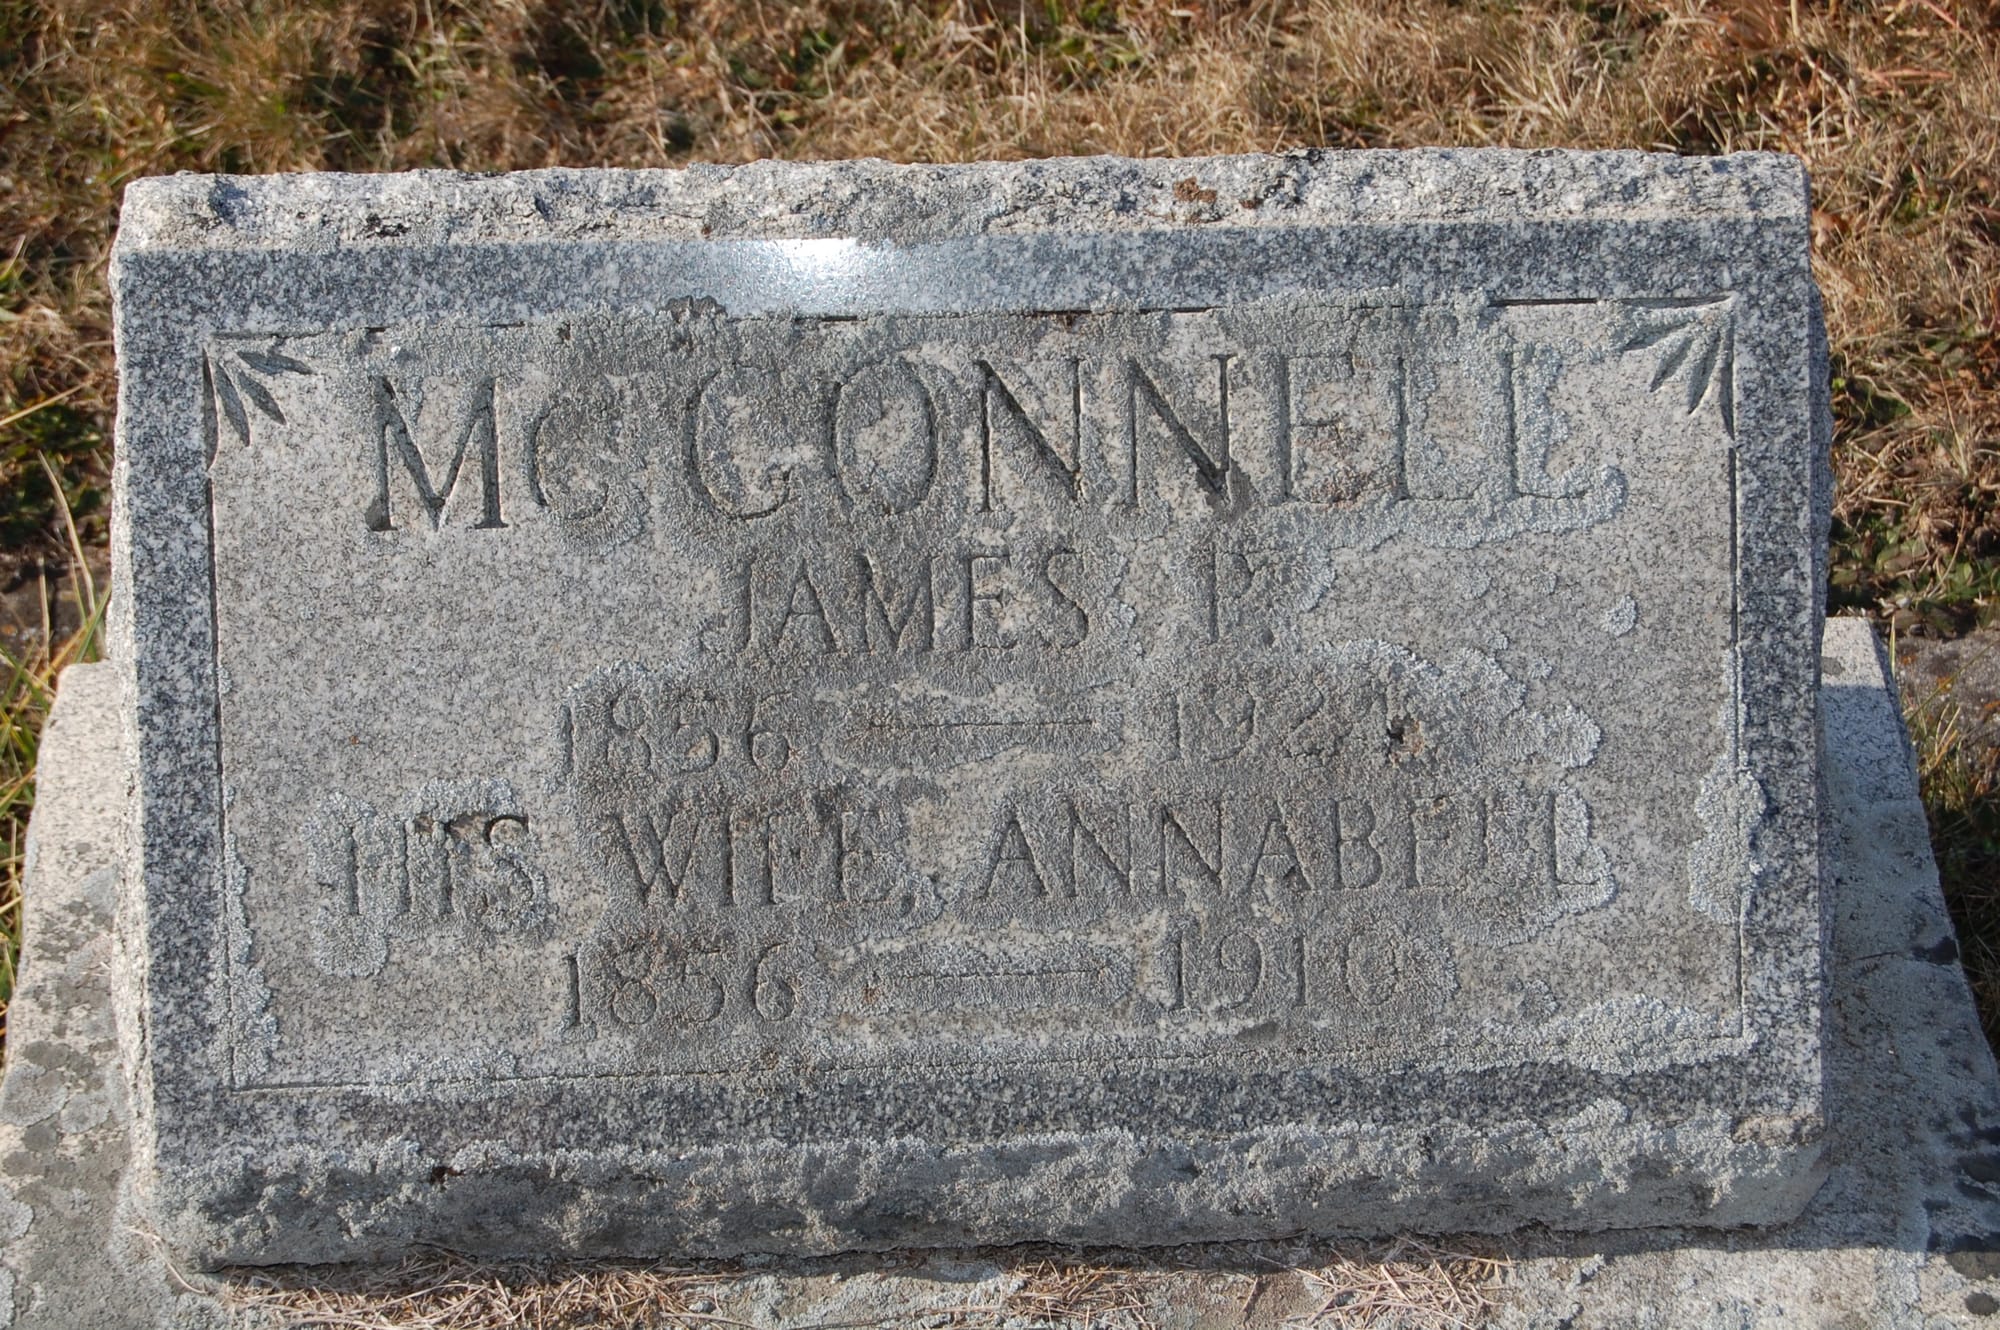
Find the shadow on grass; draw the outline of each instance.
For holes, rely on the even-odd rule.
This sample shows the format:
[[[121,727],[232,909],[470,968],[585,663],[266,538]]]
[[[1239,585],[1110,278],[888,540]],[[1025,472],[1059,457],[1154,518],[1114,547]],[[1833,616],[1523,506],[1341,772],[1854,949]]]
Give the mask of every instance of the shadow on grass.
[[[1989,1043],[2000,1047],[2000,748],[1985,731],[1990,717],[1974,714],[1968,703],[1954,694],[1949,678],[1940,683],[1919,683],[1904,679],[1900,684],[1905,715],[1917,760],[1918,774],[1943,892],[1957,933],[1961,958],[1978,1004],[1982,1025]]]

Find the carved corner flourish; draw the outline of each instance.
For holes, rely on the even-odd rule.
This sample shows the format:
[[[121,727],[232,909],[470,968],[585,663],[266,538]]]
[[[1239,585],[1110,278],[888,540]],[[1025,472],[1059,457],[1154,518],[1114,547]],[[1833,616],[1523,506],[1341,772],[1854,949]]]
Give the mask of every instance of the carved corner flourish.
[[[210,353],[207,370],[221,416],[241,443],[247,445],[250,440],[250,409],[280,425],[287,419],[279,403],[265,381],[286,374],[311,375],[314,371],[304,363],[273,349],[262,351],[240,347],[227,354]]]
[[[1659,357],[1649,387],[1655,393],[1677,379],[1690,417],[1712,397],[1718,405],[1724,430],[1733,441],[1735,434],[1735,312],[1733,295],[1688,298],[1626,301],[1629,330],[1619,350],[1626,352],[1657,350]]]

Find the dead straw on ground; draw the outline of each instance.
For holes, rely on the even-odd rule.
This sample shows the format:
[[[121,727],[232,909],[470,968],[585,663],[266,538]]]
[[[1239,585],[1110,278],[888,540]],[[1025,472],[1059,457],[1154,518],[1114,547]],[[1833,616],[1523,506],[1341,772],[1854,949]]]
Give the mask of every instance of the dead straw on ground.
[[[713,1303],[698,1292],[716,1282],[710,1275],[611,1263],[484,1262],[428,1251],[389,1267],[343,1269],[336,1278],[310,1272],[238,1275],[208,1290],[234,1311],[256,1313],[270,1326],[301,1330],[491,1330],[508,1327],[536,1330],[626,1326],[665,1330],[703,1330],[744,1324],[702,1310]]]
[[[1488,1323],[1510,1265],[1492,1252],[1405,1238],[1281,1259],[1245,1249],[1241,1266],[1217,1267],[1214,1248],[1175,1249],[1154,1254],[1027,1251],[984,1254],[1012,1267],[1002,1297],[970,1302],[946,1285],[911,1286],[884,1298],[896,1308],[876,1320],[845,1318],[811,1323],[802,1330],[862,1330],[866,1327],[927,1326],[945,1330],[1058,1327],[1068,1330],[1151,1330],[1188,1294],[1192,1279],[1217,1301],[1255,1308],[1267,1280],[1294,1280],[1309,1295],[1284,1324],[1296,1330],[1467,1330]],[[756,1324],[743,1291],[762,1275],[721,1264],[697,1267],[609,1262],[483,1261],[441,1252],[422,1252],[394,1266],[235,1272],[202,1288],[275,1330],[569,1330],[579,1327],[703,1330]],[[908,1261],[884,1268],[892,1276],[910,1273]]]
[[[1499,1290],[1509,1268],[1507,1259],[1491,1251],[1452,1248],[1416,1238],[1405,1238],[1350,1254],[1337,1255],[1325,1268],[1304,1272],[1322,1298],[1316,1313],[1302,1325],[1350,1330],[1470,1330],[1486,1323],[1498,1304]]]

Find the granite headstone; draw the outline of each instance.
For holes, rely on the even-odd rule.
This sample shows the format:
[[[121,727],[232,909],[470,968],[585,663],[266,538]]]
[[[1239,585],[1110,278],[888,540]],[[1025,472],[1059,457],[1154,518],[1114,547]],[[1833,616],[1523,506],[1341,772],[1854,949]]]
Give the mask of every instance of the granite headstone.
[[[1278,1234],[1773,1222],[1798,1212],[1819,1177],[1823,997],[1817,693],[1829,433],[1804,173],[1791,158],[1430,152],[934,167],[858,163],[650,172],[156,179],[129,189],[114,267],[120,366],[113,657],[127,674],[137,763],[120,981],[145,1201],[170,1246],[196,1264],[347,1259],[429,1242],[479,1252],[710,1253],[1051,1240],[1159,1243]]]

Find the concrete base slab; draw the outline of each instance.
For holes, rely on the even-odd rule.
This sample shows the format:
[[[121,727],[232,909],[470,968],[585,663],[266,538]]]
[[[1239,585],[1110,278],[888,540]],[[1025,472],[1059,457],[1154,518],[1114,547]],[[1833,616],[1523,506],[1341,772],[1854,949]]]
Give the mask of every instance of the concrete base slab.
[[[1121,1255],[1030,1250],[894,1254],[711,1266],[655,1281],[659,1297],[632,1325],[1148,1324],[1189,1327],[1350,1323],[1368,1305],[1387,1311],[1371,1262],[1384,1258],[1411,1298],[1397,1325],[1488,1323],[1513,1328],[1999,1325],[2000,1271],[2000,1077],[1982,1036],[1936,879],[1912,759],[1882,655],[1866,623],[1834,619],[1827,627],[1822,698],[1829,818],[1824,840],[1837,872],[1831,928],[1830,1176],[1801,1219],[1760,1232],[1654,1231],[1572,1237],[1543,1233],[1395,1251],[1262,1244]],[[209,1327],[274,1323],[275,1312],[252,1307],[269,1276],[185,1279],[167,1267],[129,1196],[127,1122],[110,1002],[111,924],[126,781],[116,677],[104,666],[69,670],[46,736],[29,858],[25,949],[0,1104],[0,1327]],[[355,1272],[286,1270],[284,1285],[354,1289]],[[603,1266],[545,1272],[578,1288],[617,1277]]]

